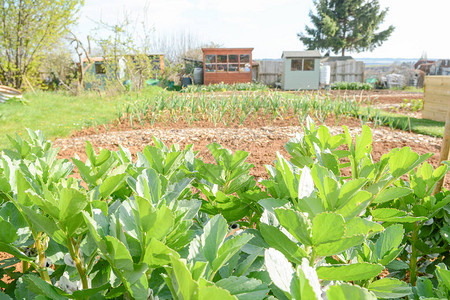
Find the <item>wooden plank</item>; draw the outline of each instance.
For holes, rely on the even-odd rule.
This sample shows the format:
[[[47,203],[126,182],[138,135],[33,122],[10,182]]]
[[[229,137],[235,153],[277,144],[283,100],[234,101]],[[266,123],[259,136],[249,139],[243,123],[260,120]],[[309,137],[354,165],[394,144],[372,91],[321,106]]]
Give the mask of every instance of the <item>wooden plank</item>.
[[[430,95],[450,95],[450,88],[449,90],[450,84],[447,86],[431,86],[427,85],[426,88],[425,95],[423,96]]]
[[[446,108],[442,108],[437,105],[428,105],[425,107],[424,105],[424,111],[427,111],[439,113],[446,113],[447,109]]]
[[[443,101],[439,99],[433,99],[429,98],[424,100],[424,107],[428,105],[428,104],[433,105],[437,105],[445,108],[449,106],[449,103],[447,101]]]
[[[431,102],[439,102],[443,104],[448,104],[450,101],[450,96],[444,95],[426,95],[428,96],[424,97],[424,102],[430,101]]]
[[[426,76],[425,79],[425,84],[433,84],[437,85],[444,84],[450,84],[450,77],[448,76]]]
[[[446,116],[447,112],[450,108],[450,76],[426,76],[425,79],[424,105],[424,109],[421,117],[438,121],[445,121]]]
[[[442,122],[445,121],[446,115],[446,113],[442,113],[440,114],[432,112],[427,111],[423,111],[422,114],[422,118],[427,119],[438,121]]]
[[[427,116],[433,117],[437,117],[441,118],[446,115],[446,113],[442,113],[442,112],[439,113],[435,111],[423,111],[423,117],[426,118],[427,118]]]
[[[443,99],[444,96],[437,96],[439,97],[432,98],[428,98],[424,99],[424,106],[426,106],[428,104],[434,105],[438,105],[442,107],[446,107],[449,106],[449,103],[445,98]],[[448,98],[450,97],[445,97]]]

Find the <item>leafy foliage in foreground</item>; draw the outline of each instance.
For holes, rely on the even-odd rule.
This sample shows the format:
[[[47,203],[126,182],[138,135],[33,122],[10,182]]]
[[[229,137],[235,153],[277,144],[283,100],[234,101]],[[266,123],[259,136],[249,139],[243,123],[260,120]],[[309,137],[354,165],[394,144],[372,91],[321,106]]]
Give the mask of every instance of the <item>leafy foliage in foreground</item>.
[[[435,169],[426,162],[430,155],[419,155],[408,148],[394,149],[375,163],[371,156],[372,134],[367,126],[354,141],[345,127],[343,134],[331,136],[326,126],[317,127],[310,121],[303,134],[288,142],[286,148],[291,156],[290,161],[279,154],[274,164],[267,167],[269,178],[257,184],[249,172],[253,166],[245,162],[248,153],[239,150],[233,153],[217,144],[208,145],[216,163],[204,163],[190,145],[183,149],[173,144],[170,148],[155,137],[153,146],[146,146],[135,160],[127,149],[120,147],[116,153],[102,148],[97,153],[88,142],[86,146],[87,161],[74,157],[72,161],[57,159],[58,151],[38,132],[29,131],[30,141],[10,138],[14,150],[5,150],[0,157],[0,196],[3,202],[0,211],[0,251],[9,253],[12,257],[1,261],[0,271],[10,279],[10,284],[1,283],[3,299],[30,299],[297,299],[374,299],[379,298],[448,299],[450,287],[448,264],[450,194],[446,191],[432,196],[433,186],[449,171],[446,163]],[[22,263],[23,273],[14,272],[16,263]],[[80,179],[72,176],[76,166]]]

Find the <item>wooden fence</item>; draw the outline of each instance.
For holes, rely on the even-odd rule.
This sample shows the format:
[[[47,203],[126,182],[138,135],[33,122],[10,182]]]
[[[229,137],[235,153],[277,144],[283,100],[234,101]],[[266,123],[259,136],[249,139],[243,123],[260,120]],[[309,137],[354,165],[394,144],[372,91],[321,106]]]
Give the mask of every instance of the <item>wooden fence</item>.
[[[346,61],[340,61],[326,62],[323,64],[329,65],[331,70],[331,74],[330,83],[339,82],[364,82],[364,76],[365,64],[361,61],[348,60]]]
[[[422,112],[422,117],[428,119],[439,121],[445,121],[450,100],[450,76],[425,76],[424,103],[424,108]]]
[[[276,60],[260,60],[257,68],[253,67],[253,80],[270,86],[275,85],[275,83],[281,81],[281,75],[283,71],[283,62]]]

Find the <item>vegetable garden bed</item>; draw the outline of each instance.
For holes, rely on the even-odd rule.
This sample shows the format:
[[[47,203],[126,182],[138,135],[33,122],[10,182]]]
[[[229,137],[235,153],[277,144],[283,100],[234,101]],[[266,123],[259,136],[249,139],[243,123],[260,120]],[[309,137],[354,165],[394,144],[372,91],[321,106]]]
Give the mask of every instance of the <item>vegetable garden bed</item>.
[[[29,131],[31,142],[17,138],[11,141],[13,149],[3,153],[0,162],[0,195],[4,201],[0,210],[0,250],[15,257],[2,262],[1,271],[10,277],[9,285],[3,284],[3,297],[65,299],[108,298],[131,299],[237,299],[326,299],[431,298],[448,299],[450,286],[448,266],[450,196],[448,190],[431,196],[435,183],[448,172],[448,164],[434,168],[426,162],[431,155],[415,153],[408,147],[394,149],[374,161],[371,130],[365,125],[354,139],[347,129],[339,135],[309,121],[302,135],[286,143],[286,155],[277,154],[275,162],[267,165],[268,176],[258,183],[250,173],[254,165],[246,162],[249,153],[242,151],[232,152],[215,143],[207,146],[213,161],[204,162],[191,147],[167,147],[157,138],[134,157],[122,146],[116,153],[106,149],[96,150],[87,142],[84,158],[57,159],[58,151],[38,132]],[[22,273],[13,272],[16,262],[23,264]],[[79,179],[73,177],[74,167],[79,171]]]

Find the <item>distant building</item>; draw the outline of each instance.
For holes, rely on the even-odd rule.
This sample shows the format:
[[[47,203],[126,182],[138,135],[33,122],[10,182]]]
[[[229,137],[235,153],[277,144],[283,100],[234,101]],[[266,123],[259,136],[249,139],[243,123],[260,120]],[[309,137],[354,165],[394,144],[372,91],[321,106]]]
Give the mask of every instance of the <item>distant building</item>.
[[[229,83],[227,84],[238,83],[252,82],[252,54],[253,48],[202,48],[203,54],[203,79],[204,84]]]
[[[159,53],[155,54],[147,54],[144,60],[139,57],[134,55],[125,55],[117,59],[117,63],[112,64],[110,59],[102,57],[96,57],[84,58],[81,66],[85,79],[85,88],[90,89],[94,87],[99,88],[104,88],[107,82],[107,81],[118,80],[124,81],[130,79],[132,83],[139,76],[143,76],[143,71],[148,65],[143,66],[143,60],[145,64],[150,64],[153,71],[153,77],[156,77],[162,74],[164,70],[164,55]],[[140,80],[147,80],[152,78],[140,78]],[[132,69],[131,75],[127,67]]]
[[[414,69],[422,71],[426,74],[429,74],[431,68],[435,63],[436,62],[435,60],[419,59],[414,65]]]
[[[318,50],[309,50],[307,51],[283,51],[282,55],[283,65],[283,71],[281,81],[282,90],[298,90],[317,89],[319,88],[320,72],[320,60],[322,58]]]
[[[429,75],[450,75],[450,59],[438,59],[430,68]]]

